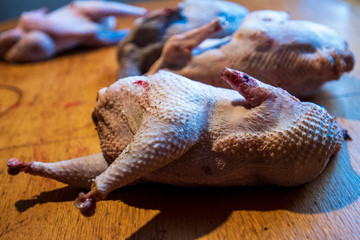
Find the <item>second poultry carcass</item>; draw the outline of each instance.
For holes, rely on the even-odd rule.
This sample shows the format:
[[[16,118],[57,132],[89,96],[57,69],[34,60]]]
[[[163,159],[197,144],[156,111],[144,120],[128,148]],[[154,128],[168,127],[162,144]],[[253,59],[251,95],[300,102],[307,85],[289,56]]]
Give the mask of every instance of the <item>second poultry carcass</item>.
[[[307,97],[315,94],[325,82],[338,79],[345,72],[351,71],[355,61],[347,43],[333,30],[325,26],[308,21],[292,20],[287,12],[264,10],[250,13],[243,21],[240,27],[228,43],[220,47],[215,43],[213,48],[204,52],[196,51],[201,54],[194,54],[194,49],[205,39],[219,29],[219,21],[215,20],[197,29],[181,34],[175,35],[169,39],[165,46],[161,56],[150,69],[149,74],[155,73],[160,69],[167,69],[194,80],[220,87],[228,87],[221,79],[222,69],[226,66],[248,73],[264,82],[277,87],[281,87],[297,97]]]
[[[0,57],[7,61],[16,63],[25,62],[33,62],[48,59],[56,55],[79,46],[103,46],[115,44],[125,37],[129,29],[123,29],[115,30],[116,21],[115,16],[132,15],[137,16],[142,15],[147,11],[146,9],[122,3],[110,1],[75,1],[67,5],[48,13],[48,8],[43,8],[23,13],[20,18],[18,24],[15,28],[0,33]]]
[[[158,9],[149,12],[136,20],[128,36],[119,43],[117,57],[119,64],[118,78],[136,75],[142,75],[146,73],[152,65],[160,56],[165,43],[170,37],[176,34],[180,34],[199,27],[209,22],[216,17],[221,17],[229,23],[220,31],[215,32],[210,36],[216,39],[229,36],[237,30],[241,22],[248,13],[246,8],[236,3],[218,0],[214,1],[210,0],[183,0],[185,1],[176,8],[168,8]]]

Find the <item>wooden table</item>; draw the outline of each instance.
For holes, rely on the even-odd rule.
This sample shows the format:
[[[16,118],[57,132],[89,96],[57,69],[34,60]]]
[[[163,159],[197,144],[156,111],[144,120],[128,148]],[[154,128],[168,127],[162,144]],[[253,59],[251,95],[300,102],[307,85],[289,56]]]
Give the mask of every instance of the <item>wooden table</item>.
[[[0,61],[0,181],[0,239],[211,239],[360,239],[360,233],[360,87],[360,68],[358,64],[350,74],[344,75],[341,80],[326,84],[318,95],[308,100],[325,106],[331,114],[336,115],[340,124],[348,130],[353,139],[346,142],[340,152],[333,157],[323,173],[315,180],[302,186],[290,188],[262,187],[202,188],[184,188],[152,184],[139,185],[116,190],[105,200],[97,203],[97,213],[89,218],[82,216],[72,203],[80,190],[51,180],[23,174],[13,177],[7,174],[6,161],[13,156],[25,161],[36,160],[50,162],[82,156],[100,151],[98,139],[91,118],[97,90],[116,81],[117,64],[115,58],[116,46],[90,50],[76,50],[47,61],[25,64],[11,64]],[[264,0],[250,1],[239,1],[250,10],[269,9],[289,11],[294,18],[311,20],[331,27],[347,39],[356,57],[360,60],[360,6],[337,0],[269,1]],[[175,6],[177,1],[136,2],[136,4],[152,10],[161,6]],[[131,26],[132,18],[122,18],[119,27]],[[14,22],[0,24],[0,31],[12,26]]]

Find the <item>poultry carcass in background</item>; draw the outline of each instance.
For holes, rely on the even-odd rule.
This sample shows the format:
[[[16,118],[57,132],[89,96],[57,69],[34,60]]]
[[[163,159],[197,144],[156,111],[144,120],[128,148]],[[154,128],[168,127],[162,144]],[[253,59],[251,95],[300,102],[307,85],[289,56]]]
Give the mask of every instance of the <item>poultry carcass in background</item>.
[[[171,36],[191,30],[200,27],[205,24],[218,17],[222,17],[228,23],[221,31],[215,32],[210,36],[213,38],[222,38],[231,35],[236,31],[244,17],[248,14],[248,10],[244,7],[235,3],[224,1],[200,0],[186,0],[177,8],[171,9],[167,8],[154,10],[139,18],[135,22],[128,36],[119,43],[118,50],[118,56],[119,68],[118,77],[123,77],[137,75],[142,75],[149,71],[150,67],[160,56],[165,43]]]
[[[325,26],[308,21],[290,20],[289,13],[267,10],[250,13],[243,21],[240,27],[233,35],[229,43],[219,47],[215,44],[213,49],[202,52],[194,48],[219,28],[219,22],[215,20],[200,28],[181,34],[176,35],[169,39],[164,48],[161,56],[151,68],[149,74],[155,73],[160,69],[167,69],[194,80],[220,87],[228,87],[221,79],[222,69],[227,66],[248,73],[264,82],[277,87],[281,87],[297,97],[306,97],[315,94],[325,82],[337,79],[345,72],[351,71],[354,65],[354,57],[347,44],[337,33]],[[199,53],[194,54],[194,49]]]
[[[81,45],[84,46],[100,46],[114,44],[118,43],[128,32],[128,30],[113,30],[115,26],[116,20],[114,16],[131,15],[143,15],[146,11],[146,9],[116,2],[94,1],[76,1],[50,13],[45,8],[23,13],[19,19],[19,23],[17,27],[0,34],[0,57],[11,62],[27,62],[43,60],[50,58],[57,54]]]
[[[329,114],[326,110],[313,103],[303,103],[285,91],[260,82],[244,73],[229,69],[224,69],[223,77],[237,91],[208,85],[162,70],[153,75],[130,77],[121,79],[109,87],[99,91],[95,108],[92,117],[99,135],[102,153],[76,159],[52,163],[24,162],[14,159],[8,160],[9,173],[15,175],[22,171],[35,175],[45,176],[68,184],[87,188],[92,187],[88,194],[80,194],[75,206],[86,212],[94,207],[95,202],[105,198],[110,191],[132,183],[147,181],[188,186],[224,186],[272,184],[286,186],[302,184],[313,179],[321,173],[331,156],[339,150],[344,140],[345,132]]]

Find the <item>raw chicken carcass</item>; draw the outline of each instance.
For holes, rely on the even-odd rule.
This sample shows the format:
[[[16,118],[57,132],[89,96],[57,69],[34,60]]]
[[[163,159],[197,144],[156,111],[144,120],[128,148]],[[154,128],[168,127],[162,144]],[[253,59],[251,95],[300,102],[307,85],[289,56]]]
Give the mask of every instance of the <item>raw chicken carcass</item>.
[[[354,63],[354,57],[347,44],[337,33],[325,26],[307,21],[295,20],[289,20],[289,13],[268,10],[251,12],[243,21],[239,29],[234,33],[230,42],[218,48],[216,44],[213,49],[194,55],[192,50],[205,39],[213,34],[214,25],[218,24],[216,20],[200,28],[182,34],[176,35],[169,39],[165,46],[161,56],[151,68],[149,74],[155,73],[160,69],[166,69],[194,80],[220,87],[228,87],[221,79],[221,72],[224,67],[230,67],[247,73],[271,85],[285,89],[290,93],[298,97],[306,97],[315,94],[326,81],[338,79],[345,72],[352,70]]]
[[[115,26],[116,20],[114,16],[131,15],[139,16],[145,13],[146,9],[116,2],[94,1],[76,1],[68,5],[50,13],[45,8],[23,13],[16,28],[6,31],[0,34],[0,57],[11,62],[27,62],[43,60],[51,57],[59,53],[77,46],[99,46],[115,44],[125,37],[129,30],[113,30]]]
[[[236,31],[244,17],[248,14],[248,10],[244,7],[236,3],[218,0],[186,0],[177,8],[171,9],[169,8],[159,9],[149,12],[136,20],[128,36],[119,43],[118,50],[118,55],[119,69],[118,74],[119,78],[136,75],[142,75],[149,71],[150,67],[160,56],[165,43],[172,35],[178,34],[200,27],[217,17],[221,17],[229,23],[220,31],[215,32],[210,36],[216,39],[223,38],[230,35]]]
[[[345,132],[324,109],[315,104],[302,102],[285,91],[260,82],[244,73],[229,69],[224,69],[223,77],[236,91],[203,84],[163,70],[151,76],[138,76],[121,79],[109,87],[99,91],[96,105],[92,117],[99,135],[102,153],[76,159],[52,163],[24,162],[12,158],[8,162],[9,173],[15,175],[22,171],[30,174],[48,177],[75,186],[91,188],[90,192],[86,194],[81,193],[75,205],[85,213],[95,206],[95,202],[105,198],[110,191],[132,183],[147,181],[188,186],[225,186],[273,184],[283,186],[292,186],[302,184],[313,179],[321,173],[331,156],[339,150],[344,140]]]

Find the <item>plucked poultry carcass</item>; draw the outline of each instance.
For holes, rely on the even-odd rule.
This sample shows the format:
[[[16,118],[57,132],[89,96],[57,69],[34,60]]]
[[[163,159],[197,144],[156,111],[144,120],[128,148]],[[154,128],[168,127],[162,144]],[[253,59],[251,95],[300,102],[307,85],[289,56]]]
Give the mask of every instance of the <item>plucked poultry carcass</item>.
[[[281,87],[297,97],[306,97],[315,94],[325,82],[337,79],[345,72],[352,70],[354,63],[354,57],[347,44],[336,32],[325,26],[308,21],[296,20],[290,20],[288,13],[268,10],[252,12],[246,16],[240,27],[233,35],[229,42],[220,46],[215,42],[212,49],[203,52],[196,47],[215,32],[219,30],[219,21],[215,20],[195,30],[172,36],[165,45],[161,56],[150,69],[149,74],[155,73],[160,69],[166,69],[194,80],[220,87],[229,87],[221,79],[221,72],[224,67],[230,67],[248,73],[264,82],[277,87]],[[193,54],[195,49],[198,54]]]
[[[236,31],[244,17],[248,14],[248,10],[244,7],[236,3],[219,0],[186,0],[176,8],[164,8],[151,11],[136,20],[128,36],[119,43],[117,56],[119,64],[119,69],[118,74],[119,78],[128,76],[141,75],[147,73],[150,67],[160,56],[165,43],[171,36],[185,32],[200,27],[218,17],[221,17],[229,23],[220,31],[214,32],[210,36],[215,39],[221,39],[232,34]]]
[[[113,190],[132,183],[143,182],[153,182],[189,186],[225,186],[273,184],[283,186],[292,186],[302,184],[313,179],[321,173],[331,156],[339,150],[344,140],[345,132],[327,112],[324,108],[312,103],[302,102],[284,90],[263,83],[244,73],[226,68],[221,76],[237,91],[212,86],[191,80],[176,74],[162,70],[153,75],[130,77],[121,79],[110,86],[99,91],[95,108],[92,116],[99,136],[102,153],[75,159],[51,163],[31,162],[22,162],[14,158],[8,161],[8,172],[13,175],[23,172],[55,179],[68,184],[91,189],[87,194],[80,193],[75,205],[85,213],[95,206],[95,202],[105,198]]]
[[[138,16],[144,14],[147,10],[142,8],[116,2],[96,1],[75,1],[70,4],[49,13],[47,9],[45,8],[23,13],[16,28],[4,32],[0,34],[0,57],[11,62],[29,62],[42,60],[50,58],[57,54],[78,46],[103,46],[117,43],[126,36],[129,30],[114,30],[116,22],[115,16],[132,15]]]

